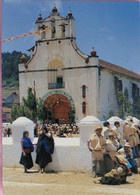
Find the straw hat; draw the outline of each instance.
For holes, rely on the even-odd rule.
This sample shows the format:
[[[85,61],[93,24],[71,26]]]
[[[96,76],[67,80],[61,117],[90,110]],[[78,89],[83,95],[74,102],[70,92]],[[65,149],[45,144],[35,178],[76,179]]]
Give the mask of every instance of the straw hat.
[[[100,126],[97,126],[94,130],[96,133],[98,130],[102,130],[104,129]]]
[[[128,118],[125,120],[124,121],[125,123],[130,124],[131,124],[131,120]]]
[[[135,121],[133,124],[133,126],[140,126],[140,121]]]
[[[124,122],[130,124],[133,122],[133,117],[132,116],[128,116],[125,120]]]
[[[108,137],[111,136],[115,136],[113,132],[109,132]]]
[[[119,162],[127,166],[127,163],[125,162],[127,162],[125,158],[121,155],[116,155],[115,157],[117,158]]]
[[[124,147],[130,147],[129,141],[128,143],[127,141],[124,145]]]

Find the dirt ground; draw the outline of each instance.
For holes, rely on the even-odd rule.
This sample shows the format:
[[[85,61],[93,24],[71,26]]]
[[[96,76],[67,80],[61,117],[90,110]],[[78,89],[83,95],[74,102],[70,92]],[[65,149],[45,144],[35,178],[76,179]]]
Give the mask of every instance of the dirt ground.
[[[23,173],[23,169],[19,168],[4,168],[3,171],[3,186],[4,195],[46,195],[94,195],[113,195],[136,195],[140,194],[140,175],[133,175],[127,178],[127,184],[116,186],[109,186],[98,184],[94,184],[93,180],[98,180],[99,178],[94,179],[91,175],[80,173],[63,172],[57,173],[38,173],[34,170],[31,170],[31,173]]]

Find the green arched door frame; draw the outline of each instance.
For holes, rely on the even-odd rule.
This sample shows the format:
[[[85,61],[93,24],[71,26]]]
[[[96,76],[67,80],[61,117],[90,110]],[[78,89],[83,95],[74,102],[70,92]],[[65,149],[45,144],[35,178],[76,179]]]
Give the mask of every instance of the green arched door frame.
[[[71,109],[75,111],[75,107],[74,102],[72,98],[67,92],[60,90],[54,90],[50,91],[43,96],[42,99],[43,104],[47,98],[52,95],[56,94],[60,94],[65,96],[66,97],[67,97],[71,104]]]

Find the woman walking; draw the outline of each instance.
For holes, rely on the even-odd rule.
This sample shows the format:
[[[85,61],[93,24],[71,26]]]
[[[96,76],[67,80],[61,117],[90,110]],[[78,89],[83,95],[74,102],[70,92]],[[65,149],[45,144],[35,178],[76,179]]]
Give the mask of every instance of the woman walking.
[[[36,159],[36,163],[40,166],[41,172],[42,174],[45,170],[45,166],[46,167],[48,163],[52,162],[52,159],[51,154],[53,154],[54,148],[54,140],[51,134],[47,132],[49,131],[47,129],[45,126],[42,128],[42,132],[39,137],[38,140],[36,152],[37,154]]]
[[[20,162],[18,162],[24,166],[24,172],[27,173],[28,173],[27,169],[29,169],[33,167],[33,163],[31,153],[32,152],[34,151],[34,147],[29,137],[29,133],[28,131],[24,131],[23,134],[23,138],[21,140],[22,153],[21,155]]]

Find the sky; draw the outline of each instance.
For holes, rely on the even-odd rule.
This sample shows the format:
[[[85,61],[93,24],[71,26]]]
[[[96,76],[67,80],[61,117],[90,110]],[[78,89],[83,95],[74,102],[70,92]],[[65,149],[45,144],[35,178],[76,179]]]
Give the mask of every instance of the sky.
[[[83,53],[89,54],[93,46],[96,51],[100,59],[107,61],[133,71],[140,74],[140,19],[139,10],[140,12],[139,2],[125,1],[57,1],[45,1],[33,0],[35,1],[27,0],[2,0],[2,39],[10,38],[19,35],[30,32],[35,30],[35,23],[37,19],[40,12],[42,13],[42,17],[44,18],[48,16],[55,4],[61,16],[66,16],[70,9],[76,21],[76,38],[78,46]],[[35,42],[35,37],[36,36],[32,35],[2,43],[2,52],[11,52],[14,50],[29,54],[27,50],[33,46]]]

